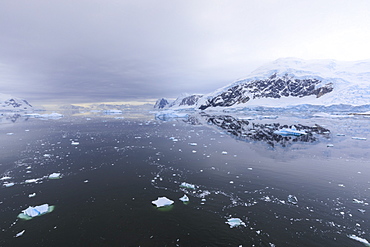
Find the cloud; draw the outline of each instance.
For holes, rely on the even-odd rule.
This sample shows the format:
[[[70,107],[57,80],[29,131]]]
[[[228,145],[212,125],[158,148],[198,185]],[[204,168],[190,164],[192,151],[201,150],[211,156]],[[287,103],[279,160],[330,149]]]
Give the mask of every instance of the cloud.
[[[370,2],[358,0],[350,3],[346,1],[327,1],[259,0],[243,1],[239,0],[169,1],[96,0],[64,1],[21,0],[17,1],[4,0],[0,12],[0,73],[0,91],[26,97],[31,100],[81,102],[140,99],[144,98],[173,97],[183,92],[208,92],[246,75],[264,62],[282,57],[294,56],[304,58],[331,58],[345,60],[363,59],[370,57],[370,49],[367,45],[370,41],[370,16],[368,12]]]

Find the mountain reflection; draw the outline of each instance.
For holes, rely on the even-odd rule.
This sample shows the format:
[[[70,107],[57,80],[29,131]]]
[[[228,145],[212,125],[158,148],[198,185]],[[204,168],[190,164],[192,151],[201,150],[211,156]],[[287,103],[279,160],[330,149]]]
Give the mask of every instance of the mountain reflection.
[[[229,115],[209,115],[203,113],[203,114],[192,116],[183,121],[193,125],[198,125],[203,122],[209,125],[213,125],[218,127],[228,134],[239,140],[250,142],[251,141],[261,141],[266,143],[272,147],[279,145],[285,147],[295,142],[305,142],[312,143],[318,141],[318,137],[321,136],[325,138],[329,138],[330,130],[316,124],[313,126],[308,126],[300,124],[286,125],[288,124],[280,124],[279,122],[269,123],[259,123],[237,118]],[[299,131],[305,131],[306,135],[297,136],[281,135],[273,132],[285,128],[292,128],[293,126]]]

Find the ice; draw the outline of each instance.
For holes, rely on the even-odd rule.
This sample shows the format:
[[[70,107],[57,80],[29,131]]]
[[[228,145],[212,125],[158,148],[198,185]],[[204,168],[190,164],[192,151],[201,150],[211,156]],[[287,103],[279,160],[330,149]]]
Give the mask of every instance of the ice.
[[[184,182],[182,182],[180,186],[181,187],[189,189],[191,189],[195,190],[196,188],[196,186],[192,184]]]
[[[36,193],[31,193],[33,194],[29,194],[28,197],[31,198],[36,196]]]
[[[174,118],[188,118],[189,116],[187,113],[183,113],[177,112],[173,110],[165,110],[167,111],[158,112],[155,117],[160,120],[168,120]]]
[[[36,178],[38,179],[31,179],[25,180],[25,183],[35,183],[39,181],[40,180],[42,179],[40,178]]]
[[[54,206],[50,206],[47,204],[41,204],[43,205],[35,206],[36,207],[30,206],[24,210],[21,211],[23,212],[19,214],[18,217],[19,218],[27,220],[31,219],[34,217],[46,214],[47,213],[52,212],[54,208]]]
[[[178,199],[181,201],[184,202],[189,202],[189,198],[185,193],[184,196]]]
[[[158,197],[158,199],[154,201],[151,202],[158,207],[170,206],[171,205],[175,202],[165,197]]]
[[[348,235],[348,237],[352,239],[362,243],[366,246],[370,246],[370,244],[366,239],[358,237],[358,236],[351,234],[353,235]]]
[[[0,179],[1,181],[6,180],[8,180],[12,178],[13,177],[5,176],[1,178]]]
[[[222,151],[223,156],[224,155],[227,155],[228,154],[227,151]]]
[[[73,141],[72,140],[71,145],[79,145],[79,142]]]
[[[362,204],[365,202],[357,199],[353,199],[353,203]]]
[[[51,179],[59,179],[61,177],[61,173],[53,173],[49,175],[48,178]]]
[[[327,147],[334,147],[334,145],[332,144],[327,144]]]
[[[15,235],[15,237],[19,237],[23,235],[25,231],[26,230],[24,230],[20,232]]]
[[[298,200],[296,196],[292,195],[288,195],[288,202],[292,203],[293,204],[297,204],[298,202]]]
[[[189,145],[193,146],[197,146],[197,143],[189,143]]]
[[[232,228],[243,225],[243,226],[247,226],[246,225],[241,219],[237,218],[231,218],[226,221],[228,222],[224,222],[230,225],[230,228]]]
[[[15,185],[13,182],[9,182],[11,183],[4,183],[3,186],[7,187],[11,187]]]
[[[284,136],[288,136],[290,135],[297,136],[305,135],[307,134],[306,132],[297,130],[295,126],[290,127],[292,128],[283,128],[279,130],[277,130],[272,133],[277,134]]]
[[[367,140],[367,138],[361,137],[352,137],[352,139],[357,140]]]
[[[109,110],[104,110],[103,113],[107,115],[109,115],[122,114],[122,111],[120,110],[115,109],[111,109]]]

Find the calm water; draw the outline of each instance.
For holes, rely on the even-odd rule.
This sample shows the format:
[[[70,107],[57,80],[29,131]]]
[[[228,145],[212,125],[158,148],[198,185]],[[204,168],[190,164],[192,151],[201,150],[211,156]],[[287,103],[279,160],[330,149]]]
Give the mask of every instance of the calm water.
[[[244,116],[194,114],[191,118],[165,121],[155,120],[153,115],[146,114],[110,116],[86,115],[70,116],[57,120],[28,119],[24,118],[2,119],[0,126],[0,177],[12,177],[0,183],[13,182],[13,187],[0,187],[0,246],[365,246],[348,236],[353,235],[370,240],[369,204],[370,176],[370,138],[369,133],[370,119],[362,117],[346,118],[322,118],[280,115],[276,118],[263,117],[256,113],[249,113]],[[17,215],[29,206],[37,206],[45,203],[56,206],[54,211],[27,221],[17,219]],[[309,134],[299,137],[284,137],[273,133],[276,129],[293,126]],[[176,202],[170,207],[158,209],[150,202],[163,195]],[[230,218],[239,218],[247,225],[232,228],[225,222]],[[55,171],[63,174],[61,179],[50,180],[46,177]],[[183,181],[197,186],[195,190],[179,187]],[[191,201],[186,205],[178,200],[186,193]],[[299,201],[295,204],[288,201],[288,195],[294,195]],[[351,137],[363,137],[369,140],[356,140]],[[14,235],[24,230],[24,234],[18,238]],[[25,183],[29,179],[38,179],[37,182]],[[79,141],[79,146],[70,144]],[[253,115],[253,120],[245,117]]]

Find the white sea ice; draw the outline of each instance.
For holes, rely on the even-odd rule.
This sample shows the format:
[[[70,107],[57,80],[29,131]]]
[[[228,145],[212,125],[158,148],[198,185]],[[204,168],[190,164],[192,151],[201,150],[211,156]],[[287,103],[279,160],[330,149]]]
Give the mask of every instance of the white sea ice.
[[[25,183],[35,183],[42,179],[43,178],[37,178],[35,179],[31,179],[25,180]]]
[[[189,198],[185,193],[184,196],[178,199],[181,201],[184,202],[189,202]]]
[[[22,211],[25,215],[30,217],[34,217],[47,213],[49,209],[49,205],[47,204],[41,204],[43,205],[33,207],[31,206],[30,206],[26,209]]]
[[[292,203],[293,204],[297,204],[298,202],[298,200],[296,196],[292,195],[288,195],[288,202]]]
[[[72,140],[71,145],[79,145],[79,142],[73,141]]]
[[[370,246],[370,244],[366,239],[358,237],[358,236],[351,234],[353,235],[348,235],[348,237],[352,239],[362,243],[366,246]]]
[[[13,177],[5,176],[1,178],[0,177],[1,182],[3,180],[8,180],[12,178]]]
[[[197,143],[189,143],[189,145],[193,146],[197,146]]]
[[[225,223],[226,223],[230,225],[230,228],[233,228],[239,226],[246,226],[246,225],[241,219],[237,218],[232,218],[228,219]]]
[[[53,173],[49,175],[48,178],[51,179],[59,179],[61,177],[61,173]]]
[[[171,205],[175,202],[165,197],[158,197],[158,199],[151,202],[158,207],[162,207]]]
[[[19,237],[23,235],[25,231],[26,230],[24,230],[20,232],[15,235],[15,237]]]
[[[4,183],[3,186],[7,187],[11,187],[15,185],[15,183],[11,182],[9,183]]]
[[[359,140],[367,140],[367,138],[361,137],[352,137],[352,139]]]
[[[180,187],[186,188],[189,189],[194,189],[195,191],[196,187],[196,186],[192,184],[184,182],[183,181],[180,185]]]
[[[223,156],[224,155],[227,155],[229,153],[226,151],[222,151]]]
[[[29,194],[28,197],[31,198],[36,196],[36,193],[31,193],[33,194]]]

